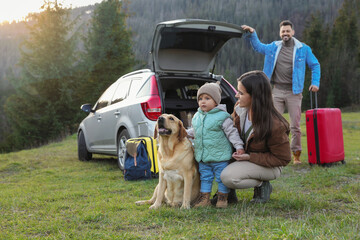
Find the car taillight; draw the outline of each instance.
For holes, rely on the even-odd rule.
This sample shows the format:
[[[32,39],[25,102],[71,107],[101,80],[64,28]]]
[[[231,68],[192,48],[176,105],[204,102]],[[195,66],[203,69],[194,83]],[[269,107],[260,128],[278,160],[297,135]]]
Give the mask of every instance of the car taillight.
[[[159,96],[157,82],[155,76],[152,76],[150,81],[150,98],[145,102],[141,103],[141,106],[144,113],[146,117],[150,120],[156,121],[161,114],[162,111],[161,106],[161,100]]]
[[[143,111],[145,115],[148,119],[156,121],[161,114],[161,101],[159,96],[157,95],[153,95],[155,96],[151,96],[146,102],[141,103],[141,106]]]

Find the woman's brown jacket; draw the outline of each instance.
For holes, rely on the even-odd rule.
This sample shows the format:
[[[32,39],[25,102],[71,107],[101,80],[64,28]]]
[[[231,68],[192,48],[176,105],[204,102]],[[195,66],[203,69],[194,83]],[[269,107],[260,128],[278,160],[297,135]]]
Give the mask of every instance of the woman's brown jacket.
[[[273,127],[271,132],[271,136],[266,140],[254,141],[254,133],[251,133],[246,142],[245,147],[245,152],[250,155],[250,162],[266,167],[275,167],[286,166],[291,160],[291,155],[289,139],[289,128],[277,118],[273,117]],[[240,117],[236,112],[234,107],[234,111],[232,115],[235,126],[238,130],[241,137],[241,127],[244,126],[244,122],[248,111],[244,108],[239,108]]]

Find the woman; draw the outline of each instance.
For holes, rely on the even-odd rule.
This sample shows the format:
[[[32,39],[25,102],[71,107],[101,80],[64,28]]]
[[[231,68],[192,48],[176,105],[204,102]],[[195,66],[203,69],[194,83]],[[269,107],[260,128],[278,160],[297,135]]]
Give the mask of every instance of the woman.
[[[251,202],[260,203],[267,202],[270,198],[272,187],[269,181],[278,178],[280,175],[282,166],[286,166],[291,160],[291,156],[289,140],[289,124],[286,120],[274,107],[273,102],[271,88],[268,78],[262,71],[252,71],[242,75],[238,80],[238,92],[236,95],[238,101],[235,106],[233,115],[234,123],[238,130],[245,144],[245,154],[239,155],[234,152],[233,157],[236,161],[227,166],[221,174],[221,181],[228,187],[234,189],[244,189],[254,187],[254,195]]]

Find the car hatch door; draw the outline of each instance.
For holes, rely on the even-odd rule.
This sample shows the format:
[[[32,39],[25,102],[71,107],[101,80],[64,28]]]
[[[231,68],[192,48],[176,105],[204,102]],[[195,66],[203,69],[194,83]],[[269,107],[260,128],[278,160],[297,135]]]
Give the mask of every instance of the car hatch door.
[[[169,73],[173,75],[178,74],[188,74],[207,77],[214,64],[216,54],[229,39],[236,38],[241,38],[243,31],[241,27],[237,25],[222,22],[194,19],[183,19],[159,23],[156,27],[153,39],[151,51],[152,57],[152,70],[158,73]]]

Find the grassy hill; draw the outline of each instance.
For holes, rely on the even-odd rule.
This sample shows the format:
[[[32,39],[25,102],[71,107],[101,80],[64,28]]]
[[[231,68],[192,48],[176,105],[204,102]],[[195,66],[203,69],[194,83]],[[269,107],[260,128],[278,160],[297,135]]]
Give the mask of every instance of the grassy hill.
[[[150,198],[158,179],[148,181],[126,182],[117,167],[115,159],[96,155],[94,160],[87,162],[80,162],[77,158],[76,135],[71,136],[59,143],[54,143],[40,148],[0,155],[0,239],[353,239],[359,239],[360,200],[360,112],[356,113],[343,113],[343,122],[346,160],[347,164],[328,168],[307,165],[306,144],[306,135],[303,135],[304,152],[302,159],[304,163],[298,166],[290,165],[284,168],[281,178],[271,182],[274,188],[269,204],[253,205],[249,202],[253,194],[252,189],[237,191],[240,202],[225,209],[210,208],[183,210],[164,207],[153,212],[146,206],[135,206],[134,201]],[[305,134],[305,125],[301,126]]]

